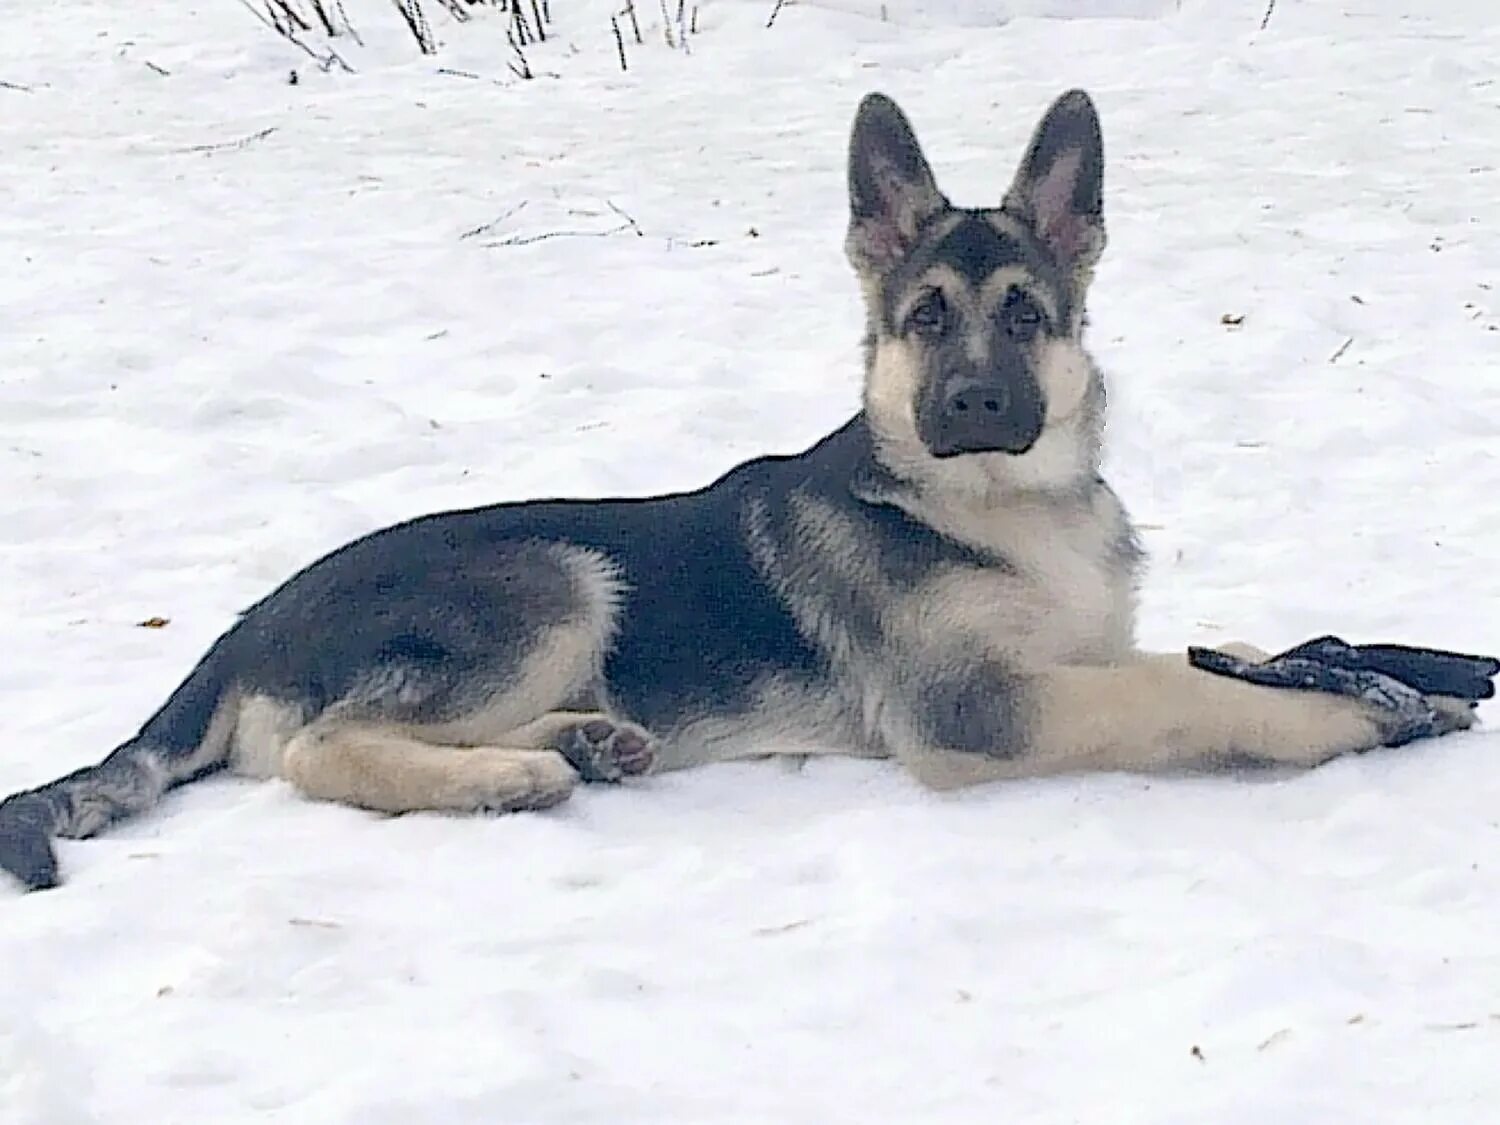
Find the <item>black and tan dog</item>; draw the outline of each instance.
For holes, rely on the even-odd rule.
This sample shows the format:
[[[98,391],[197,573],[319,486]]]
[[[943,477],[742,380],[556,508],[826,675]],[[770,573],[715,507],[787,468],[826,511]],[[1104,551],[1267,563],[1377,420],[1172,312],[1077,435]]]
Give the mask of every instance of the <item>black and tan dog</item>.
[[[827,753],[896,758],[920,781],[939,788],[1071,770],[1209,767],[1240,760],[1310,766],[1334,756],[1466,728],[1499,663],[1417,650],[1354,650],[1329,639],[1271,661],[1215,653],[1144,655],[1132,643],[1138,543],[1122,505],[1098,474],[1105,404],[1101,374],[1082,344],[1087,287],[1103,245],[1101,132],[1091,99],[1075,90],[1049,108],[998,208],[956,208],[943,196],[900,109],[879,94],[864,99],[853,128],[849,169],[851,220],[846,246],[868,303],[864,410],[805,453],[750,461],[701,491],[646,500],[544,501],[437,514],[369,535],[314,563],[244,614],[141,731],[98,764],[0,803],[0,865],[31,889],[57,884],[53,837],[83,837],[155,803],[168,789],[221,768],[286,780],[307,795],[387,812],[531,810],[560,803],[578,783],[748,756]]]

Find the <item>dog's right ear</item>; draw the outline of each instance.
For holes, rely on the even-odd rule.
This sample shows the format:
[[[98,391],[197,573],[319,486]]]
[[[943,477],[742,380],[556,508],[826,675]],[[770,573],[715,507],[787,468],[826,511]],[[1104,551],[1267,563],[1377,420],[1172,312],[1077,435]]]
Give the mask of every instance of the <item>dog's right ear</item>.
[[[857,111],[850,142],[848,176],[851,216],[846,248],[853,265],[862,273],[883,274],[909,253],[924,222],[950,205],[939,189],[908,121],[896,103],[880,93],[871,93],[863,99]]]

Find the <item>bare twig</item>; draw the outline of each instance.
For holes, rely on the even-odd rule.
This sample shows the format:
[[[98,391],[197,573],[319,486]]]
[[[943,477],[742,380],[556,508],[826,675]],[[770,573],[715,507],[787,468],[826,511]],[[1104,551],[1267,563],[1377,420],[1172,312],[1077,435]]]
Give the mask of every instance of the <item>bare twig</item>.
[[[672,25],[667,6],[667,0],[660,0],[660,5],[663,22],[663,32],[666,45],[670,48],[675,49],[676,45],[672,31]]]
[[[605,200],[606,204],[613,212],[624,220],[629,229],[633,230],[638,237],[644,237],[644,233],[633,218],[626,212],[611,201]]]
[[[419,0],[393,0],[397,9],[417,43],[422,54],[434,54],[437,50],[427,18]]]
[[[1328,361],[1331,364],[1336,363],[1345,353],[1353,343],[1353,338],[1352,336],[1345,339],[1337,349],[1333,352]]]
[[[311,25],[293,6],[290,0],[266,0],[267,12],[278,27],[284,26],[297,31],[311,31]]]
[[[442,75],[457,77],[469,80],[485,82],[503,86],[504,84],[497,79],[467,71],[450,68],[441,67],[436,69],[435,73]]]
[[[344,8],[343,0],[333,0],[335,9],[343,25],[345,31],[356,44],[363,48],[364,44],[358,32],[351,23]]]
[[[698,20],[699,6],[695,3],[691,11],[690,29],[690,33],[694,35],[698,34]]]
[[[611,200],[605,199],[604,206],[620,220],[619,224],[603,229],[567,229],[549,230],[534,234],[515,233],[482,243],[485,248],[518,247],[560,238],[603,238],[632,233],[639,239],[649,236],[631,214]],[[525,200],[507,210],[494,220],[464,232],[459,236],[462,241],[490,234],[499,234],[504,223],[528,204]],[[721,240],[716,238],[681,238],[676,236],[653,234],[651,240],[663,242],[669,251],[675,248],[706,248],[719,245]],[[603,217],[601,211],[590,209],[569,209],[567,215],[585,218]]]
[[[624,42],[617,18],[611,15],[611,25],[617,46],[618,56],[623,72],[628,72],[628,68],[625,51]]]
[[[786,0],[776,0],[775,5],[766,24],[766,28],[769,29],[772,27]]]
[[[543,15],[540,9],[538,0],[531,0],[532,12],[538,40],[542,42],[546,42],[546,36]]]
[[[521,45],[511,31],[507,31],[507,37],[516,59],[507,63],[508,67],[513,74],[525,80],[530,80],[534,77]]]
[[[632,28],[635,41],[639,45],[643,45],[643,40],[636,14],[634,0],[628,0],[624,12],[629,18]]]
[[[1259,30],[1264,31],[1268,26],[1274,12],[1276,0],[1269,0],[1262,20],[1260,24]]]
[[[550,231],[528,236],[514,236],[495,242],[485,243],[485,247],[515,247],[528,245],[547,240],[559,238],[602,238],[628,232],[631,228],[629,222],[606,230],[591,231],[569,230]]]
[[[260,10],[249,0],[240,0],[241,5],[261,23],[301,50],[316,62],[321,70],[326,72],[336,66],[348,74],[356,73],[353,67],[348,64],[336,51],[329,47],[326,55],[321,55],[299,39],[293,32],[280,26],[265,12]]]
[[[524,200],[509,209],[492,221],[464,232],[459,236],[461,240],[476,237],[493,232],[497,227],[526,206],[528,202]]]
[[[149,60],[143,60],[143,64],[154,72],[163,77],[169,77],[171,72]]]
[[[0,80],[0,88],[8,89],[20,92],[25,92],[29,93],[34,92],[34,87],[12,82]]]
[[[177,151],[187,153],[208,153],[233,149],[242,149],[277,132],[278,128],[273,126],[234,141],[190,146]]]
[[[318,21],[321,25],[325,34],[331,37],[338,35],[338,30],[331,11],[327,6],[324,0],[308,0],[309,5]]]
[[[526,45],[533,41],[534,37],[521,7],[519,0],[512,0],[512,31],[517,42],[522,45]]]

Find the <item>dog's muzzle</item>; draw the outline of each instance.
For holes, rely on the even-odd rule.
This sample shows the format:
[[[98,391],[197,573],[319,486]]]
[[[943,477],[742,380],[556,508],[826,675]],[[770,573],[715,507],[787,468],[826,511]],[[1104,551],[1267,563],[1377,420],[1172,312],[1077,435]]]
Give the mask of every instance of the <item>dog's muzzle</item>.
[[[1000,452],[1017,455],[1027,452],[1040,437],[1045,423],[1045,407],[1033,389],[1024,383],[976,382],[955,383],[947,390],[936,413],[929,446],[934,456],[945,457],[984,452]]]

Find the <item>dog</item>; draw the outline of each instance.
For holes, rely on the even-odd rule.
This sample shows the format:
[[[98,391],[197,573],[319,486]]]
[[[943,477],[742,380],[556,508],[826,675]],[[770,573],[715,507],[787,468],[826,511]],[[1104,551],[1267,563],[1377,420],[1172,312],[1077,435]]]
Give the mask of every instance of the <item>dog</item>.
[[[1410,740],[1378,699],[1252,684],[1194,666],[1185,655],[1138,652],[1133,633],[1141,548],[1124,506],[1099,474],[1106,399],[1102,373],[1084,346],[1085,300],[1104,244],[1102,135],[1093,101],[1074,89],[1047,108],[998,206],[956,207],[942,194],[906,117],[892,100],[872,92],[858,107],[849,146],[847,250],[867,309],[863,409],[802,454],[752,459],[701,490],[646,499],[544,500],[438,513],[372,533],[311,564],[242,615],[140,731],[100,762],[0,803],[0,865],[29,890],[59,883],[54,838],[83,838],[155,804],[169,789],[221,769],[287,781],[304,795],[385,813],[534,811],[562,803],[577,785],[752,756],[836,754],[895,759],[921,783],[939,790],[1068,771],[1209,769],[1244,761],[1310,767],[1338,755]],[[1423,738],[1471,725],[1469,704],[1435,697]]]

